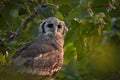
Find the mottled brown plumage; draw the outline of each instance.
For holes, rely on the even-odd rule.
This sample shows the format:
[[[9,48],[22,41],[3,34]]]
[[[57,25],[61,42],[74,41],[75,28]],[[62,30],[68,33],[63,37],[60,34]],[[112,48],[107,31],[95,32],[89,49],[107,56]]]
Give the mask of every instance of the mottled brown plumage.
[[[63,50],[64,40],[64,36],[67,30],[67,28],[64,23],[65,22],[61,21],[54,17],[51,17],[43,21],[40,25],[39,29],[39,33],[37,37],[32,41],[25,44],[15,53],[10,61],[10,64],[15,67],[16,71],[20,72],[21,73],[26,73],[39,76],[42,77],[56,77],[54,76],[58,73],[62,66],[63,62],[63,54],[64,54]],[[41,79],[44,80],[44,78]]]

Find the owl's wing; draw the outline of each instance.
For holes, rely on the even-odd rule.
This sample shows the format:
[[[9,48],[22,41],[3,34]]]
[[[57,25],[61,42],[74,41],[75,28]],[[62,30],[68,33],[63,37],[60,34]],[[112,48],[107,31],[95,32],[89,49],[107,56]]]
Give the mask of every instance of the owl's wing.
[[[22,47],[15,52],[16,53],[12,56],[12,60],[13,59],[19,56],[19,55],[23,55],[21,53],[29,47],[33,42],[31,41],[32,42],[27,42],[27,43],[22,45]]]
[[[24,72],[34,74],[36,75],[49,76],[56,74],[60,69],[62,65],[62,56],[60,54],[58,50],[51,45],[46,44],[42,43],[38,43],[33,41],[34,42],[30,42],[22,46],[14,55],[10,61],[10,64],[14,65],[19,71],[20,72]]]

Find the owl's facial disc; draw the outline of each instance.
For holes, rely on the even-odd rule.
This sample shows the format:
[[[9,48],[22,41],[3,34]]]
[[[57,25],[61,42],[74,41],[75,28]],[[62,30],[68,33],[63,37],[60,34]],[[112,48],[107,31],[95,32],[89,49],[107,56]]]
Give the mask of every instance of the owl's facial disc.
[[[64,36],[68,29],[67,28],[64,22],[65,21],[62,21],[54,17],[51,17],[47,19],[42,21],[42,23],[40,25],[39,29],[39,33],[45,34],[47,35],[51,34],[49,35],[53,34],[51,35],[57,35]]]

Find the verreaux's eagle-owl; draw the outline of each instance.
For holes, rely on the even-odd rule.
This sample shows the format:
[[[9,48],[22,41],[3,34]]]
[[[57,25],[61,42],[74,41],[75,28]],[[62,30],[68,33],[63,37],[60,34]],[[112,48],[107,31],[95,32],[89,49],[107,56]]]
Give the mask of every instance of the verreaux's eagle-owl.
[[[12,57],[9,63],[13,66],[14,66],[17,71],[21,73],[26,73],[34,75],[37,75],[43,77],[42,79],[44,80],[44,77],[54,77],[58,72],[61,68],[63,63],[63,57],[64,53],[63,49],[64,41],[64,36],[68,29],[67,28],[64,22],[60,20],[55,17],[51,17],[44,20],[43,20],[39,27],[39,33],[37,37],[33,40],[25,44],[19,49],[16,52]]]

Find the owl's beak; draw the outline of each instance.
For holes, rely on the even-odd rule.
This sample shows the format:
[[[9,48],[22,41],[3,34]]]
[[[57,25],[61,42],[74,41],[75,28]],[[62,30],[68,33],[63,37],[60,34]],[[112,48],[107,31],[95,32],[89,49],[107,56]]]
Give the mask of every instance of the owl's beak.
[[[52,30],[54,32],[52,33],[56,35],[57,31],[57,27],[53,27],[55,28]]]

